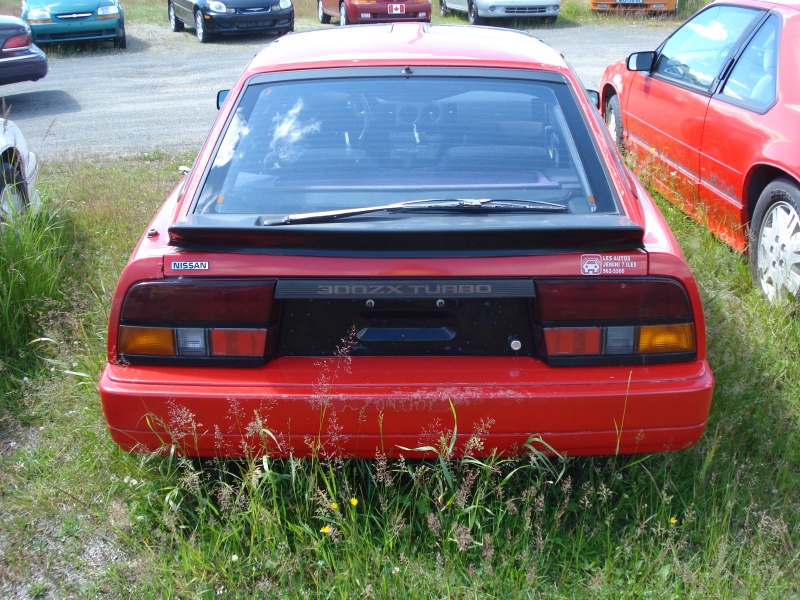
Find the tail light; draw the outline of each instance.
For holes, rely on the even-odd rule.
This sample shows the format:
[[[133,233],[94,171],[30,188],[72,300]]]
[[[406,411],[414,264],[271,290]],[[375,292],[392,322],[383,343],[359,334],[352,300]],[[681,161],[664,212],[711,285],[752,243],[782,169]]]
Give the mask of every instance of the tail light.
[[[135,364],[164,364],[254,366],[263,364],[273,356],[277,325],[277,306],[274,301],[275,280],[210,280],[198,279],[194,280],[167,280],[140,282],[130,288],[124,300],[120,320],[117,351],[120,361]]]
[[[30,33],[26,32],[26,33],[16,35],[9,37],[3,45],[2,50],[17,50],[26,48],[32,44]]]
[[[535,316],[538,338],[539,354],[551,365],[627,364],[649,364],[693,360],[696,356],[696,336],[691,303],[684,287],[677,281],[665,278],[629,279],[568,279],[538,280]]]

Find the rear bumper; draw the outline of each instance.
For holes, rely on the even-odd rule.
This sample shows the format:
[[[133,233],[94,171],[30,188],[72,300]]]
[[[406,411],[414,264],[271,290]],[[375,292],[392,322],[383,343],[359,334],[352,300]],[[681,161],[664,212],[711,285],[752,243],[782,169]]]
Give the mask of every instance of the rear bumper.
[[[0,84],[8,84],[27,81],[36,81],[44,77],[48,71],[48,63],[47,58],[43,51],[34,45],[31,45],[28,50],[15,55],[10,55],[0,59]]]
[[[371,458],[377,455],[421,457],[426,454],[403,450],[427,445],[438,446],[442,438],[450,440],[455,424],[460,452],[471,437],[481,438],[482,446],[472,454],[519,453],[529,437],[538,436],[560,453],[581,454],[636,453],[684,449],[694,444],[703,432],[710,406],[714,380],[705,361],[645,367],[551,368],[532,359],[516,358],[369,358],[338,359],[281,358],[260,369],[217,369],[107,366],[100,382],[101,398],[112,439],[128,451],[158,451],[175,444],[184,454],[204,456],[256,456],[266,451],[273,456],[335,455]]]

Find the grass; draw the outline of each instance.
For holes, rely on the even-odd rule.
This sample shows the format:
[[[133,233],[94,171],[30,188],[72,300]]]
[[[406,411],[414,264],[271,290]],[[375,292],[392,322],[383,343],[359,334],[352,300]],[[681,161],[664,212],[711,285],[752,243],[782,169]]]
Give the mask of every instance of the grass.
[[[785,598],[799,595],[800,516],[800,405],[800,330],[795,305],[770,306],[751,286],[746,261],[667,203],[661,204],[697,276],[707,313],[709,356],[717,383],[711,419],[699,446],[683,452],[639,457],[545,459],[533,451],[520,459],[453,459],[445,436],[435,461],[403,460],[250,460],[237,463],[189,461],[171,456],[132,456],[117,450],[106,433],[95,384],[104,361],[105,316],[115,280],[140,232],[179,177],[177,167],[192,159],[158,153],[104,162],[102,169],[87,160],[44,165],[45,213],[23,226],[57,240],[62,272],[81,273],[81,279],[57,278],[51,302],[18,342],[39,338],[37,357],[14,376],[15,411],[4,411],[0,465],[0,589],[5,598],[191,598],[310,597]]]

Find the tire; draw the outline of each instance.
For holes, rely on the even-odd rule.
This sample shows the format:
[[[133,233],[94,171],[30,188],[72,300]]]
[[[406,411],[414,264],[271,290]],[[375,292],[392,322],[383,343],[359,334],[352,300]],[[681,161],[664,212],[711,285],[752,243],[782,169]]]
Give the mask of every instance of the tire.
[[[606,103],[604,113],[604,120],[611,136],[621,152],[625,152],[624,139],[619,99],[617,95],[612,95]]]
[[[344,2],[341,2],[339,8],[339,22],[340,26],[346,26],[350,24],[349,19],[348,21],[346,6]]]
[[[439,0],[439,13],[441,17],[444,17],[448,15],[449,11],[446,5],[446,0]]]
[[[168,14],[171,32],[179,32],[183,31],[184,27],[184,23],[179,19],[177,17],[175,13],[173,2],[170,0],[168,3]]]
[[[206,43],[210,42],[212,38],[211,34],[206,31],[204,24],[202,12],[199,9],[195,11],[195,24],[196,34],[197,38],[200,43]]]
[[[793,251],[800,246],[800,188],[792,181],[786,178],[779,178],[768,184],[759,197],[753,216],[750,233],[749,247],[751,271],[755,285],[772,301],[784,299],[794,299],[800,296],[800,257]]]
[[[470,25],[482,25],[484,21],[479,15],[478,12],[477,7],[474,1],[470,0],[468,6],[468,21]]]
[[[23,179],[17,167],[4,161],[0,166],[0,172],[1,176],[0,185],[0,230],[1,232],[5,224],[11,222],[15,216],[26,210],[28,203],[24,187],[22,183]]]
[[[127,40],[126,35],[124,29],[121,36],[113,41],[114,48],[119,49],[127,49]]]
[[[322,0],[318,0],[317,5],[318,3],[318,19],[321,24],[329,24],[331,20],[330,14],[329,16],[324,11]]]

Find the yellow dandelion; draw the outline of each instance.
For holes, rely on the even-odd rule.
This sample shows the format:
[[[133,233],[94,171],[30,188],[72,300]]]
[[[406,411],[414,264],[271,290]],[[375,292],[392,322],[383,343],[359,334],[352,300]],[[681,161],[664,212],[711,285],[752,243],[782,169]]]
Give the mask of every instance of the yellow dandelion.
[[[356,507],[358,503],[358,500],[355,498],[351,498],[350,501],[351,506]]]
[[[669,520],[670,523],[672,524],[676,524],[678,521],[675,517],[671,517]]]
[[[330,533],[330,527],[331,526],[325,525],[320,530],[321,533],[326,534]]]
[[[331,509],[336,510],[339,508],[338,503],[334,502],[330,504],[331,508]]]

